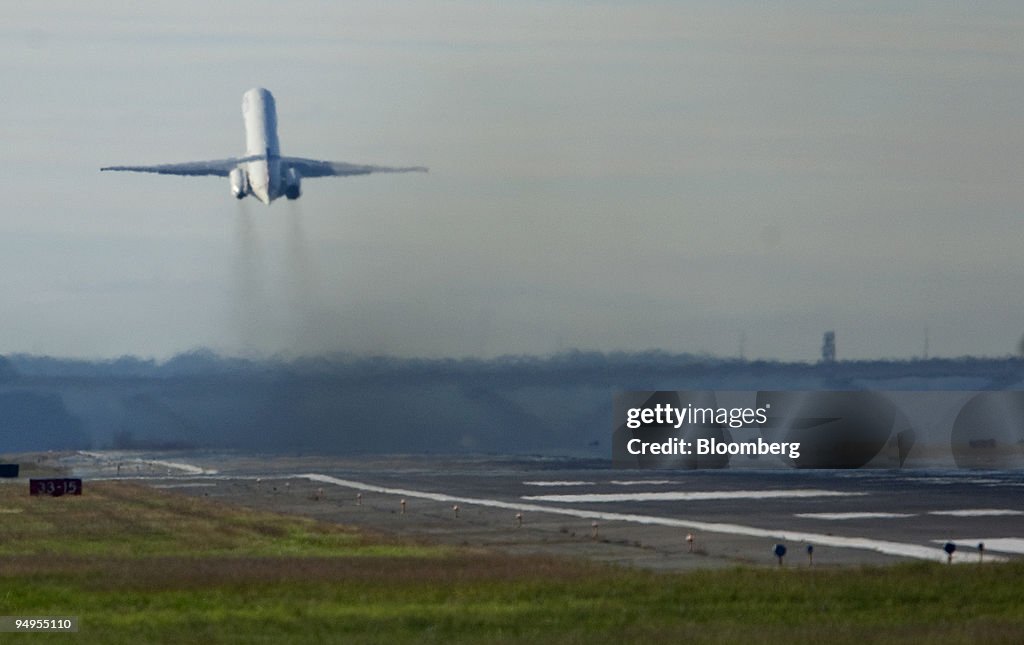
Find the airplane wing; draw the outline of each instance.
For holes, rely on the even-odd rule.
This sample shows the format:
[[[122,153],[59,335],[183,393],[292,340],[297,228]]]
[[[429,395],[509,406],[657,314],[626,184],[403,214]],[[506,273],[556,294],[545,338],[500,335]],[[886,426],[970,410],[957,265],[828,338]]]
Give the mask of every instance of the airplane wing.
[[[100,171],[121,171],[146,172],[163,174],[197,176],[220,176],[227,177],[233,169],[246,160],[245,158],[231,158],[227,159],[146,166],[118,166],[102,167]]]
[[[340,162],[323,161],[294,157],[281,157],[281,164],[287,168],[294,168],[302,178],[306,178],[330,176],[343,176],[362,175],[374,173],[419,172],[427,172],[427,168],[422,166],[406,167],[391,167],[368,165],[363,165]]]

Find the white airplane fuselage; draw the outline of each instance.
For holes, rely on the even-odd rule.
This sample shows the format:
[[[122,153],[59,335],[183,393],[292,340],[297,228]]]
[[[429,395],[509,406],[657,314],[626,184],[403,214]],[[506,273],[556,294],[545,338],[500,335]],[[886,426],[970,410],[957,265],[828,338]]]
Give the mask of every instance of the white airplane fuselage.
[[[256,157],[243,164],[251,194],[267,205],[282,194],[281,187],[282,176],[275,101],[270,92],[262,88],[248,90],[243,96],[242,108],[246,135],[246,158]]]
[[[426,172],[427,168],[420,166],[392,167],[334,161],[325,161],[300,157],[281,157],[277,130],[277,117],[275,101],[271,93],[263,88],[253,88],[243,94],[242,108],[246,137],[245,156],[204,161],[151,165],[124,165],[101,167],[100,171],[123,171],[192,176],[216,176],[229,178],[231,194],[239,200],[250,194],[267,205],[282,196],[292,200],[300,198],[302,180],[306,178],[351,176],[384,173]]]

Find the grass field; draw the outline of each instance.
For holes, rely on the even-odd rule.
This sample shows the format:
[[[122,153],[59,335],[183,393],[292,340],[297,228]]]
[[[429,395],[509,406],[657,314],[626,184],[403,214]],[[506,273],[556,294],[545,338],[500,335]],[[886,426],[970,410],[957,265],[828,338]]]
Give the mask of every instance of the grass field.
[[[466,642],[599,643],[647,642],[1024,643],[1024,563],[946,566],[924,563],[883,568],[809,569],[746,568],[679,574],[626,570],[572,560],[517,557],[402,542],[300,518],[249,511],[122,482],[87,482],[83,497],[29,498],[26,483],[0,485],[0,615],[73,615],[79,618],[78,634],[0,634],[0,642],[148,643]]]

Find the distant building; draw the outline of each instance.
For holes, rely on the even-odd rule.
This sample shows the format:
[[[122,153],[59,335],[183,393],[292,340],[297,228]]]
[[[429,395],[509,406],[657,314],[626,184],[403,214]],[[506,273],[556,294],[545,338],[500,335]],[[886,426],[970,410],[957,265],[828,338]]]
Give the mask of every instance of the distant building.
[[[836,358],[835,335],[835,331],[826,331],[824,334],[821,355],[821,361],[824,363],[834,363]]]

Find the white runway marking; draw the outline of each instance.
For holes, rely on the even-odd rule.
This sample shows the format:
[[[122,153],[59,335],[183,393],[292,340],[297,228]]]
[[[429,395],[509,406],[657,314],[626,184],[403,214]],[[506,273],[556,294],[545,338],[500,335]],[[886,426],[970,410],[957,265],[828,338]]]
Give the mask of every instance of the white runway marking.
[[[1018,482],[1010,482],[1002,479],[986,478],[969,478],[946,476],[935,476],[931,477],[920,477],[913,480],[918,483],[923,483],[943,485],[957,485],[968,484],[992,486],[998,486],[1009,485],[1018,486],[1022,484]]]
[[[216,474],[217,470],[209,470],[183,463],[160,460],[138,460],[145,464],[163,467],[168,469],[179,470],[191,475],[197,475]]]
[[[846,537],[813,533],[765,529],[734,524],[708,522],[643,515],[604,512],[513,502],[456,496],[444,494],[385,487],[313,473],[299,475],[310,480],[364,491],[450,503],[478,505],[524,512],[535,512],[569,516],[592,520],[617,521],[682,528],[700,531],[780,540],[824,546],[869,550],[889,555],[934,561],[945,561],[945,555],[939,548],[928,546],[854,537]],[[1006,560],[997,556],[992,556],[991,560]]]
[[[1024,515],[1024,511],[1013,510],[1009,509],[960,509],[958,510],[930,511],[929,514],[933,515],[963,517],[1005,516],[1016,515]]]
[[[180,484],[173,484],[153,485],[152,488],[163,489],[192,488],[212,487],[216,487],[216,483],[182,483]]]
[[[826,520],[842,520],[865,519],[884,519],[913,517],[915,514],[910,514],[879,512],[849,512],[845,513],[801,513],[795,514],[796,517]]]
[[[594,485],[594,482],[582,481],[524,481],[523,485],[536,486],[564,487],[573,486],[589,486]]]
[[[857,496],[865,495],[865,493],[857,493],[810,489],[792,490],[733,491],[659,492],[556,495],[523,496],[523,500],[574,503],[603,503],[637,501],[705,501],[709,500],[795,498]]]
[[[630,480],[624,481],[612,480],[609,482],[613,485],[624,486],[647,485],[661,485],[678,484],[678,481],[666,480]]]
[[[190,475],[199,475],[216,474],[217,470],[205,469],[185,463],[160,460],[153,460],[134,457],[123,457],[116,453],[102,453],[83,451],[79,451],[78,454],[115,466],[119,464],[134,464],[161,467],[167,469],[178,470]]]
[[[1005,553],[1020,554],[1024,554],[1024,538],[1017,538],[997,538],[959,539],[950,540],[960,548],[966,548],[975,549],[979,543],[985,544],[985,551],[995,551]],[[948,540],[933,540],[933,542],[943,544]]]

